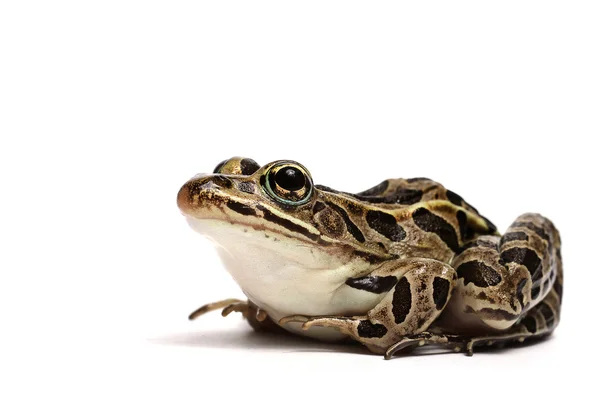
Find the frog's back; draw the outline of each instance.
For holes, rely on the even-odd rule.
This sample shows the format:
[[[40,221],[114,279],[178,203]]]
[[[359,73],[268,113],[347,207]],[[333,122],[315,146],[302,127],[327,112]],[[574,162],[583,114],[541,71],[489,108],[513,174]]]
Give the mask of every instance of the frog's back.
[[[355,194],[335,191],[327,187],[319,186],[319,189],[341,195],[351,202],[363,209],[366,228],[382,234],[378,238],[385,246],[388,252],[403,257],[420,257],[433,258],[447,262],[464,246],[480,235],[497,235],[496,227],[460,196],[439,183],[427,178],[412,178],[410,179],[388,179],[369,189]],[[398,224],[394,229],[403,231],[402,240],[395,242],[387,233],[393,230],[389,225]]]
[[[474,214],[479,215],[478,211],[472,206],[464,200],[461,196],[450,190],[446,189],[443,185],[428,178],[418,177],[419,178],[399,179],[388,179],[371,188],[354,195],[357,199],[386,208],[394,209],[412,205],[419,203],[427,203],[432,201],[445,200]]]

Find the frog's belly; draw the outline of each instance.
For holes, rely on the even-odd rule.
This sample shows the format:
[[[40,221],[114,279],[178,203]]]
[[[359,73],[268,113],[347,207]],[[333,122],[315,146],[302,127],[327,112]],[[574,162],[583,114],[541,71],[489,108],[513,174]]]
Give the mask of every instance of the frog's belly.
[[[256,231],[250,227],[237,227],[222,221],[190,219],[189,223],[192,227],[213,241],[225,267],[252,302],[265,311],[276,323],[281,318],[293,315],[315,316],[332,315],[344,316],[353,315],[363,315],[380,301],[383,295],[354,289],[344,284],[347,278],[368,272],[372,266],[359,261],[342,263],[336,257],[302,243],[272,232]],[[333,340],[346,337],[335,330],[313,328],[304,332],[298,323],[289,323],[282,327],[295,333],[324,340]]]
[[[229,252],[219,249],[220,256],[226,268],[232,275],[249,299],[261,309],[267,312],[270,318],[276,322],[282,318],[293,315],[313,316],[336,315],[340,316],[357,315],[364,315],[379,302],[382,296],[365,291],[356,290],[344,284],[348,275],[343,274],[352,266],[341,266],[335,269],[307,269],[293,264],[283,258],[270,257],[268,261],[264,258],[255,266],[248,248],[243,263]],[[289,323],[281,326],[285,329],[293,333],[323,340],[338,340],[347,337],[335,329],[315,327],[307,331],[301,330],[301,323]],[[274,264],[269,267],[269,262]]]

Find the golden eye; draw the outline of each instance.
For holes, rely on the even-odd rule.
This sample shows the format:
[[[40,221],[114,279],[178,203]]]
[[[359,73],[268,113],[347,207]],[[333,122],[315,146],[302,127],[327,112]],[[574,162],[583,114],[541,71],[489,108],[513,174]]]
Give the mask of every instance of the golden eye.
[[[312,193],[312,181],[310,176],[306,170],[298,164],[292,164],[288,162],[281,162],[273,165],[266,173],[266,178],[264,181],[264,186],[268,194],[276,200],[286,204],[297,205],[305,203],[309,200]]]

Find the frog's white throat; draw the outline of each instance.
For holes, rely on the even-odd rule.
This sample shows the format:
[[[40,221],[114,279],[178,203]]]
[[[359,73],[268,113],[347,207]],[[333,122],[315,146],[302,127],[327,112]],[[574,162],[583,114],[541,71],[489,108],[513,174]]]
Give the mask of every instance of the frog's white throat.
[[[265,308],[274,317],[296,314],[313,315],[321,315],[338,311],[338,306],[344,308],[344,302],[339,302],[335,295],[338,288],[343,285],[351,269],[357,268],[352,264],[343,264],[334,256],[304,242],[274,232],[255,229],[250,226],[237,224],[215,219],[198,219],[187,217],[188,223],[193,229],[210,239],[215,245],[225,267],[248,297],[260,307]]]

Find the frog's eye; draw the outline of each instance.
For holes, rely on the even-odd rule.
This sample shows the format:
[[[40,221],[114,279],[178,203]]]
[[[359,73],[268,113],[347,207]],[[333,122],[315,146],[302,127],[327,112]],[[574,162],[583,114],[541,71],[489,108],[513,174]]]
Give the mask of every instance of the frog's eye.
[[[305,203],[309,200],[312,193],[313,184],[310,176],[304,167],[298,164],[287,162],[283,162],[275,164],[269,168],[263,180],[263,185],[267,193],[276,200],[285,204],[293,205],[297,205]]]
[[[214,170],[213,174],[240,175],[251,175],[259,169],[260,167],[253,159],[240,157],[233,157],[218,164]]]

